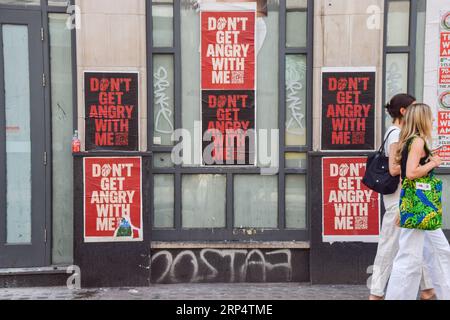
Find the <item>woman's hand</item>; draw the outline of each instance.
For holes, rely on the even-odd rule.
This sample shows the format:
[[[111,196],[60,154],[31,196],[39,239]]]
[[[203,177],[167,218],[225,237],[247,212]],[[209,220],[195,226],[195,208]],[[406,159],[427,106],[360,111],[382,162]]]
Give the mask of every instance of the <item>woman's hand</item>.
[[[431,157],[430,158],[430,162],[432,162],[435,166],[434,168],[440,167],[442,165],[443,161],[441,157],[437,156],[433,156]]]

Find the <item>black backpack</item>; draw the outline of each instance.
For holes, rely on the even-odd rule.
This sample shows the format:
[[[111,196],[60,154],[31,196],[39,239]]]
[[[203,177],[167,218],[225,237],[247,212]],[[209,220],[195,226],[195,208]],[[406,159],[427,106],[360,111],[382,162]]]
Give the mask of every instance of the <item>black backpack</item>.
[[[368,157],[365,176],[362,181],[368,188],[377,192],[383,195],[387,195],[395,193],[399,185],[400,181],[400,175],[395,177],[390,174],[389,167],[389,158],[385,154],[385,144],[389,137],[396,129],[394,129],[389,133],[378,152]]]

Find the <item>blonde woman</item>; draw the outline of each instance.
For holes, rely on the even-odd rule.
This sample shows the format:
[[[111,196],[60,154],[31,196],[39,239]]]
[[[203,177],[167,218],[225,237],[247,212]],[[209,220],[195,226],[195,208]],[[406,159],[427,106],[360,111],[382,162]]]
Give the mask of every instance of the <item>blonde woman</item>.
[[[443,300],[450,300],[450,245],[441,229],[434,231],[425,231],[413,229],[401,229],[399,241],[399,250],[394,261],[393,267],[386,294],[386,300],[415,300],[418,294],[422,273],[422,267],[424,263],[427,265],[437,298]],[[433,155],[428,146],[432,133],[433,115],[430,107],[424,104],[414,104],[407,109],[403,127],[401,132],[397,154],[397,162],[401,167],[402,178],[412,180],[427,176],[433,170],[442,164],[441,158]]]

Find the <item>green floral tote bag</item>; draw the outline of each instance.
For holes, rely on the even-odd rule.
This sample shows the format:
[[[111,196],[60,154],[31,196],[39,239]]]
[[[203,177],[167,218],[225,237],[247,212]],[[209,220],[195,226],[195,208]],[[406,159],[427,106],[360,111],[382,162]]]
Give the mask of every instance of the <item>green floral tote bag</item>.
[[[412,180],[405,178],[402,185],[400,200],[400,215],[401,219],[400,224],[402,228],[434,231],[442,227],[442,181],[436,177],[431,172],[428,176]]]

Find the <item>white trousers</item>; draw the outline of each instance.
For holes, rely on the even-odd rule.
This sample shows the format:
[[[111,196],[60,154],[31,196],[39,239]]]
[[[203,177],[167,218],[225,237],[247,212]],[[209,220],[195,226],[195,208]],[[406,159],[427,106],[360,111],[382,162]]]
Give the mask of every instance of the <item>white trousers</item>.
[[[442,230],[428,231],[401,229],[399,244],[399,251],[394,261],[393,268],[389,282],[386,295],[386,300],[416,300],[422,275],[422,264],[426,262],[438,300],[450,300],[450,245]]]
[[[399,249],[399,239],[401,231],[401,228],[397,227],[396,223],[396,219],[399,214],[399,208],[397,204],[387,209],[383,219],[377,253],[374,264],[371,284],[370,286],[371,294],[382,297],[385,295],[385,292],[393,266],[394,261]],[[424,290],[433,288],[433,285],[425,263],[423,264],[421,280],[421,289]]]

